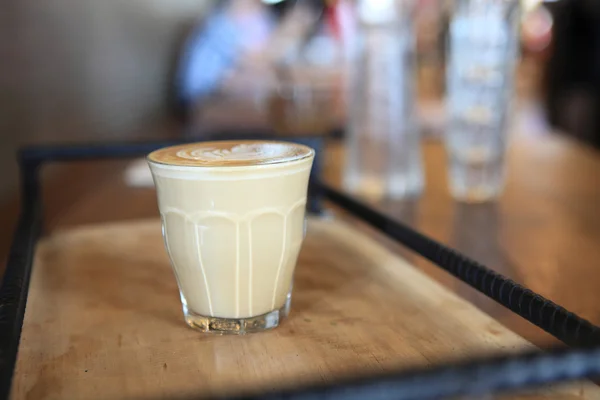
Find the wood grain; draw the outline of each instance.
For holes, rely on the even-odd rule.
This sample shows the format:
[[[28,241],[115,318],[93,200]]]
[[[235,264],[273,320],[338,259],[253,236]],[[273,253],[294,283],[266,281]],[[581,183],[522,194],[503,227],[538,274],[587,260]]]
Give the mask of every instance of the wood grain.
[[[278,328],[269,332],[241,337],[203,335],[189,328],[183,323],[177,287],[163,248],[159,222],[155,220],[90,226],[55,232],[40,243],[35,263],[13,389],[13,399],[167,398],[238,392],[241,388],[260,389],[317,381],[327,382],[351,374],[383,371],[398,367],[425,366],[475,356],[522,351],[532,345],[471,305],[444,288],[369,237],[339,221],[313,220],[298,263],[291,316]],[[597,394],[597,389],[583,382],[566,387],[545,389],[543,398],[583,398]]]
[[[446,151],[439,140],[424,140],[422,147],[425,162],[426,188],[421,197],[412,201],[377,201],[372,204],[388,215],[496,270],[596,324],[600,324],[600,271],[597,261],[600,257],[600,207],[600,152],[565,137],[549,132],[531,132],[516,129],[511,135],[511,143],[507,155],[507,182],[505,190],[495,202],[484,204],[466,204],[455,201],[448,191]],[[557,340],[420,257],[404,252],[411,262],[443,284],[528,339],[541,346],[556,344]],[[326,177],[329,184],[338,185],[341,181],[345,147],[340,143],[334,143],[328,147]]]
[[[483,205],[467,205],[455,202],[447,191],[446,156],[442,142],[435,140],[425,140],[422,147],[425,162],[426,188],[422,196],[414,201],[382,201],[376,205],[387,214],[499,271],[596,324],[600,324],[600,271],[597,261],[600,257],[600,247],[593,245],[600,240],[600,207],[600,152],[550,132],[533,135],[529,132],[515,132],[508,154],[508,180],[506,190],[497,202]],[[128,162],[91,162],[62,165],[59,180],[46,186],[44,191],[45,225],[49,231],[62,227],[75,227],[79,225],[154,217],[157,213],[156,195],[151,188],[138,189],[126,186],[122,173]],[[556,339],[426,261],[395,244],[387,241],[392,249],[399,252],[424,272],[538,346],[556,345]],[[345,150],[340,142],[331,142],[323,156],[326,176],[330,183],[340,182]],[[17,212],[13,206],[1,212],[0,240],[3,249],[7,249]]]

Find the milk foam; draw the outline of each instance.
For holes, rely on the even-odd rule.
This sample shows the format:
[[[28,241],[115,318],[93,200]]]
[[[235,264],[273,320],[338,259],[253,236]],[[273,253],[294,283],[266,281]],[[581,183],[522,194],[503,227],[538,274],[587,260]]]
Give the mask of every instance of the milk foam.
[[[312,149],[303,145],[285,142],[259,141],[213,141],[188,144],[164,148],[151,153],[148,157],[150,162],[174,166],[201,167],[243,167],[278,164],[297,161],[310,156],[314,153]]]
[[[185,180],[224,181],[258,180],[278,176],[292,175],[310,169],[312,165],[312,158],[308,157],[297,161],[275,164],[234,167],[204,167],[200,168],[187,166],[163,164],[150,162],[150,167],[153,175],[167,178]]]

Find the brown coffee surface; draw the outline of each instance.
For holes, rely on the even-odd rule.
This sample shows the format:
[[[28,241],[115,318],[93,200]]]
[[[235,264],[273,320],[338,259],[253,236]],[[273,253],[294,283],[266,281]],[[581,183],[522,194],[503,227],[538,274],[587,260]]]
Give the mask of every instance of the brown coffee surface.
[[[178,166],[216,167],[233,166],[247,166],[266,165],[296,161],[311,156],[315,151],[304,145],[288,142],[266,141],[236,140],[238,141],[216,141],[192,143],[163,148],[150,153],[148,157],[149,162]]]

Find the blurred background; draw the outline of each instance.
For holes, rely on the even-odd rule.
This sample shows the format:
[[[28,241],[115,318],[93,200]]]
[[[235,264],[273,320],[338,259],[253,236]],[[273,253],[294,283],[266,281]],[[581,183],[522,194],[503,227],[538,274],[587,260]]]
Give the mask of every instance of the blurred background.
[[[282,116],[269,119],[269,108],[285,107],[292,85],[322,85],[295,112],[311,115],[298,130],[314,131],[321,125],[329,123],[313,112],[321,101],[339,113],[337,125],[343,125],[343,95],[336,92],[335,82],[344,65],[344,52],[349,46],[352,13],[347,1],[306,1],[314,10],[290,16],[297,1],[255,0],[220,1],[196,0],[93,1],[53,0],[38,2],[9,0],[2,4],[0,44],[1,69],[0,76],[0,168],[0,197],[4,202],[13,193],[17,180],[14,152],[20,144],[36,142],[130,139],[149,136],[176,135],[191,122],[203,120],[202,129],[209,129],[209,122],[226,128],[249,127],[233,120],[229,112],[220,113],[238,106],[252,124],[288,129]],[[522,53],[518,71],[518,96],[551,127],[597,146],[600,142],[598,119],[600,80],[600,4],[593,0],[523,0],[521,41]],[[426,119],[425,128],[434,130],[444,121],[440,105],[444,95],[445,54],[450,2],[442,0],[418,0],[416,5],[415,24],[418,58],[417,84],[420,116]],[[207,98],[220,91],[234,92],[203,108]]]
[[[269,132],[275,135],[326,135],[337,141],[347,136],[350,106],[357,98],[351,74],[358,34],[357,20],[385,21],[388,15],[381,8],[392,0],[355,1],[351,0],[44,0],[5,0],[0,13],[0,253],[4,258],[18,213],[18,172],[14,154],[20,145],[38,143],[98,142],[149,139],[201,138],[204,134]],[[550,246],[535,232],[556,232],[549,242],[564,238],[562,252],[579,254],[586,260],[597,260],[595,243],[569,241],[573,234],[596,233],[598,189],[597,149],[600,145],[600,2],[596,0],[521,0],[515,21],[516,49],[511,129],[528,139],[509,156],[513,174],[501,207],[469,209],[449,202],[445,181],[435,173],[447,169],[442,150],[448,123],[447,112],[450,26],[456,4],[467,0],[414,0],[403,22],[411,28],[411,69],[401,81],[411,90],[409,117],[426,145],[424,184],[426,193],[419,204],[386,204],[391,214],[503,271],[558,301],[569,299],[571,307],[592,319],[600,317],[594,300],[577,297],[581,293],[592,293],[595,280],[581,278],[586,274],[574,272],[572,290],[556,287],[558,246]],[[54,166],[45,171],[46,219],[82,223],[113,217],[132,218],[156,214],[154,194],[125,194],[124,187],[150,184],[142,160],[137,163],[81,163],[76,166]],[[539,270],[520,269],[515,265],[527,265],[540,256]],[[385,63],[372,69],[393,75],[394,69]],[[380,80],[376,84],[385,89],[401,82]],[[327,172],[336,181],[338,163]],[[376,92],[363,100],[363,105],[378,97]],[[566,142],[546,141],[554,137],[566,138]],[[517,237],[530,237],[532,242],[517,241]],[[542,278],[527,282],[534,272]],[[503,252],[509,247],[516,260]],[[502,223],[507,214],[514,219]],[[551,158],[563,156],[554,164]]]
[[[220,90],[236,91],[229,105],[253,111],[249,104],[263,111],[269,107],[283,107],[272,95],[286,99],[281,80],[324,85],[323,92],[336,89],[330,78],[342,69],[351,15],[345,1],[304,1],[314,8],[314,13],[300,13],[292,19],[288,14],[297,1],[255,0],[222,1],[196,0],[93,1],[53,0],[38,2],[10,0],[2,4],[0,46],[1,55],[0,92],[1,162],[0,196],[5,201],[15,188],[17,173],[13,154],[20,144],[35,142],[129,139],[151,135],[177,134],[180,124],[202,118],[224,125],[240,125],[227,116],[219,116],[215,102],[203,110],[201,104]],[[600,4],[593,0],[559,0],[555,1],[523,0],[521,43],[522,55],[519,66],[518,95],[543,115],[543,120],[566,135],[572,135],[593,145],[599,145],[600,35]],[[429,120],[425,127],[435,127],[442,117],[438,105],[444,94],[445,39],[448,23],[448,2],[441,0],[419,0],[415,17],[418,55],[418,91],[421,102],[420,113]],[[268,123],[283,130],[284,121],[259,120],[262,116],[249,115],[255,124]],[[344,100],[330,93],[318,93],[314,96],[330,104]],[[306,110],[315,125],[319,118]],[[294,65],[285,70],[281,65]],[[302,68],[303,63],[313,68]]]
[[[240,97],[254,97],[254,101],[268,102],[270,77],[262,75],[269,61],[292,63],[293,45],[303,46],[304,62],[320,65],[329,64],[332,70],[341,66],[347,11],[335,1],[310,1],[317,10],[314,16],[298,16],[299,22],[310,26],[289,28],[300,32],[285,32],[277,26],[282,14],[297,1],[253,0],[222,1],[198,0],[91,1],[55,0],[36,2],[11,0],[3,3],[0,43],[1,59],[1,165],[3,172],[0,193],[4,199],[15,188],[16,176],[13,154],[18,145],[32,141],[128,139],[147,134],[147,130],[168,129],[174,121],[180,121],[183,102],[189,111],[197,101],[225,86],[237,84]],[[537,103],[550,123],[563,131],[594,144],[598,143],[597,117],[600,51],[600,4],[592,0],[561,0],[543,3],[539,0],[525,0],[521,40],[523,49],[519,79],[520,95]],[[420,0],[417,7],[418,83],[420,97],[425,104],[424,111],[432,111],[444,92],[444,59],[447,24],[447,2],[440,0]],[[268,58],[260,53],[277,41],[281,48],[272,51]],[[302,36],[292,39],[311,43],[285,43],[285,34]],[[314,79],[326,81],[325,75],[336,71],[315,72]],[[185,76],[184,68],[197,69],[195,77]],[[237,67],[241,76],[231,77],[231,71]],[[178,74],[183,88],[177,93]],[[188,121],[195,116],[187,114]]]

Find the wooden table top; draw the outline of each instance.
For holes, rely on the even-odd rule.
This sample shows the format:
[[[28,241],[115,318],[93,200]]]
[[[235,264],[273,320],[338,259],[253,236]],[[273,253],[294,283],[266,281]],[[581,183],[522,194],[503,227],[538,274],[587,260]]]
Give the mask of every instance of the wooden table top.
[[[455,248],[483,264],[511,278],[596,324],[600,323],[600,244],[600,152],[561,136],[548,133],[541,136],[529,136],[522,132],[513,132],[511,145],[508,152],[508,172],[506,190],[496,202],[484,204],[465,204],[452,200],[447,186],[446,155],[442,143],[437,140],[427,140],[422,144],[425,158],[426,188],[421,198],[414,201],[383,201],[378,204],[379,209],[439,241]],[[427,272],[527,338],[540,345],[552,344],[555,340],[540,330],[439,269],[424,259],[407,254],[409,258]],[[330,162],[327,177],[330,182],[339,182],[341,174],[340,162]],[[334,146],[329,160],[342,159],[343,146]]]
[[[364,233],[336,218],[309,218],[306,238],[296,266],[291,312],[278,328],[259,334],[241,336],[224,336],[201,334],[190,329],[183,320],[177,286],[162,241],[159,218],[91,225],[55,231],[40,242],[35,259],[11,399],[97,399],[188,398],[245,393],[326,383],[401,369],[427,368],[492,355],[519,353],[532,349],[533,345],[439,284]],[[509,394],[506,399],[590,399],[600,397],[600,388],[589,382],[574,382],[567,385],[547,386],[533,392]]]
[[[411,202],[382,202],[379,207],[395,218],[489,266],[596,324],[600,324],[600,277],[600,207],[600,153],[564,137],[551,134],[532,136],[516,134],[508,153],[508,177],[506,189],[497,202],[478,205],[460,204],[451,199],[447,188],[445,151],[440,140],[426,139],[423,143],[427,188],[419,199]],[[128,187],[123,178],[123,172],[129,161],[94,162],[90,161],[60,167],[63,172],[45,187],[46,229],[109,221],[128,220],[158,215],[153,189]],[[389,244],[425,272],[535,344],[543,346],[556,343],[555,339],[424,260],[397,246]],[[325,178],[331,182],[339,182],[344,147],[338,142],[333,142],[327,148]],[[58,167],[49,167],[48,175]],[[379,239],[386,240],[373,232]]]

